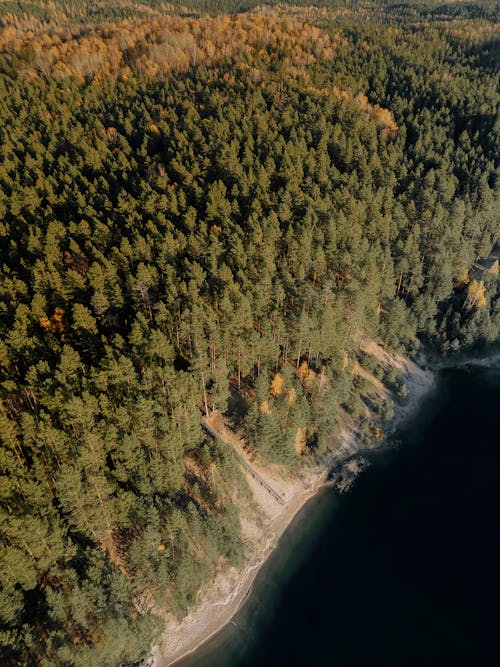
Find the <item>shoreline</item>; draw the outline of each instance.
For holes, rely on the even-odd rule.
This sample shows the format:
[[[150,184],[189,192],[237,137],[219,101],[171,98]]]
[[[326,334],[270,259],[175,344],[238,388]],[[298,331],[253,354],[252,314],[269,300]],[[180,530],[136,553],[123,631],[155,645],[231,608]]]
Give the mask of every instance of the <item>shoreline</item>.
[[[262,554],[261,560],[248,568],[244,568],[241,583],[242,589],[232,602],[228,604],[222,616],[217,622],[217,626],[205,636],[199,639],[198,643],[173,661],[169,662],[158,661],[158,657],[153,650],[153,658],[152,667],[173,667],[180,666],[183,661],[194,653],[214,637],[226,627],[240,610],[250,596],[252,591],[255,580],[261,569],[266,563],[271,555],[279,545],[280,539],[286,530],[292,523],[301,510],[305,507],[310,500],[315,497],[320,490],[331,483],[325,479],[305,497],[299,499],[299,502],[292,513],[287,517],[287,521],[283,525],[282,531],[276,535],[275,539],[266,552]]]
[[[289,479],[286,504],[269,516],[266,524],[257,529],[264,532],[264,542],[258,542],[262,535],[252,537],[251,529],[247,538],[249,549],[246,565],[240,570],[231,567],[228,571],[219,573],[200,595],[200,603],[181,621],[168,619],[164,633],[158,645],[153,648],[151,657],[143,663],[149,667],[174,667],[193,654],[228,625],[250,596],[256,576],[279,544],[280,538],[306,504],[324,487],[339,487],[345,473],[354,480],[362,468],[363,456],[387,446],[387,438],[410,416],[416,412],[422,400],[435,387],[435,373],[424,369],[401,355],[387,352],[374,343],[370,343],[371,352],[376,351],[386,363],[402,371],[408,390],[407,400],[404,404],[394,403],[394,416],[388,424],[386,438],[377,446],[368,448],[359,441],[356,432],[352,433],[344,429],[334,456],[325,467],[305,470],[293,480]],[[273,478],[268,468],[262,471],[277,484],[277,478]],[[256,487],[249,483],[258,504]],[[269,512],[269,506],[263,509]],[[335,477],[329,479],[333,472]]]
[[[280,538],[309,500],[316,496],[319,490],[328,484],[328,471],[324,470],[321,474],[317,473],[316,482],[299,494],[294,495],[290,502],[277,516],[272,526],[274,532],[268,538],[265,545],[249,555],[247,564],[236,573],[238,579],[233,588],[224,599],[214,601],[205,599],[177,625],[177,633],[182,635],[183,625],[187,633],[203,616],[210,614],[210,622],[193,642],[193,636],[190,632],[191,646],[177,651],[173,651],[171,655],[166,654],[167,646],[162,642],[153,649],[151,667],[173,667],[191,655],[203,645],[217,634],[228,624],[241,608],[250,595],[256,576],[279,544]],[[164,635],[168,635],[168,624]]]

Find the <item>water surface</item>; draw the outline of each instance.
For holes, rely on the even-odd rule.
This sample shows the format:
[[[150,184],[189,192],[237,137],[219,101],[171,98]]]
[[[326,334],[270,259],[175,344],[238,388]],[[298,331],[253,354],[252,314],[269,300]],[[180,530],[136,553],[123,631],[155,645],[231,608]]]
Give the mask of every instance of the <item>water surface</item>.
[[[327,665],[342,667],[490,666],[499,664],[500,546],[499,518],[500,502],[500,371],[468,370],[442,372],[436,387],[413,418],[395,435],[400,443],[396,450],[373,455],[372,466],[360,476],[350,494],[341,496],[327,489],[309,503],[281,540],[280,545],[258,577],[248,601],[230,625],[189,658],[178,664],[184,667],[281,667]]]

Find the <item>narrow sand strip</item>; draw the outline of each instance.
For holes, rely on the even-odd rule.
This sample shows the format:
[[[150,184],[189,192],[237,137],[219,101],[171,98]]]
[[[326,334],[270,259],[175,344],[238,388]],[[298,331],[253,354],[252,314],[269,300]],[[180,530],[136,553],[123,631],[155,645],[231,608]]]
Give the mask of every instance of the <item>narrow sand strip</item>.
[[[199,593],[199,605],[180,622],[171,616],[166,616],[166,630],[159,645],[153,649],[153,667],[169,667],[196,650],[226,625],[236,613],[247,598],[256,575],[278,543],[280,537],[302,507],[326,482],[327,470],[318,468],[302,470],[299,474],[293,475],[276,466],[264,467],[251,463],[271,486],[279,492],[285,501],[284,505],[278,504],[250,474],[245,474],[253,495],[254,507],[245,507],[241,513],[242,534],[247,546],[247,560],[243,569],[230,568],[217,574],[212,583]],[[420,368],[415,364],[402,356],[391,354],[375,343],[371,341],[364,346],[367,352],[376,356],[385,365],[398,368],[402,371],[408,390],[408,399],[404,406],[395,405],[395,416],[391,425],[391,431],[417,408],[420,402],[433,386],[433,374]],[[241,439],[226,426],[222,415],[216,413],[209,421],[209,426],[224,440],[234,446],[239,453],[243,451]],[[355,454],[358,444],[350,432],[345,431],[339,442],[337,451],[344,456]]]

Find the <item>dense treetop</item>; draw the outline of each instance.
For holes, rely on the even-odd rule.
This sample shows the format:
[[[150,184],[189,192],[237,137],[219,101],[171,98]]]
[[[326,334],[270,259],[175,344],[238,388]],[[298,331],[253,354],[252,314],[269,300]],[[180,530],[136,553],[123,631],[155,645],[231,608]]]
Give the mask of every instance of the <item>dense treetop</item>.
[[[215,409],[226,410],[245,432],[251,455],[292,466],[318,458],[332,445],[340,414],[358,410],[360,387],[350,371],[365,337],[413,353],[423,342],[445,352],[496,340],[500,329],[498,262],[481,263],[498,241],[498,30],[492,5],[362,5],[331,11],[328,7],[257,9],[234,15],[189,15],[159,2],[75,3],[1,3],[0,64],[0,660],[5,665],[116,665],[142,657],[161,630],[160,609],[182,616],[195,602],[198,588],[225,564],[243,562],[238,512],[245,490],[232,452],[203,434],[201,416]],[[188,9],[213,9],[209,3],[184,3]]]

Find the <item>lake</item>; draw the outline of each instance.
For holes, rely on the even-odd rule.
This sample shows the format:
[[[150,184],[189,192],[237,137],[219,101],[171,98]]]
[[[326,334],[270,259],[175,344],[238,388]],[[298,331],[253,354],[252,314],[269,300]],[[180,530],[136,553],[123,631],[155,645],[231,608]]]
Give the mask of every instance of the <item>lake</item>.
[[[184,667],[281,667],[327,665],[342,667],[403,667],[454,666],[481,667],[499,664],[500,546],[499,516],[500,512],[500,370],[470,369],[441,371],[433,392],[423,401],[418,412],[394,434],[396,449],[373,454],[370,468],[360,475],[350,493],[342,496],[326,488],[306,506],[281,539],[280,544],[258,576],[247,602],[232,623],[193,655],[177,664]]]

